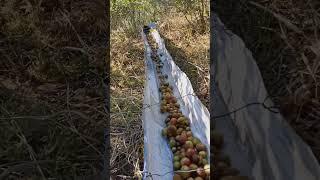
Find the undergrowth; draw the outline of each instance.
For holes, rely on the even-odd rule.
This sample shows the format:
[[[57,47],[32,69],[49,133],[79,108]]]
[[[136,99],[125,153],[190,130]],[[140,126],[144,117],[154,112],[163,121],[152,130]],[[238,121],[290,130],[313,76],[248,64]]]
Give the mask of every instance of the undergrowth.
[[[107,120],[107,114],[104,109],[103,83],[105,63],[106,52],[105,48],[107,27],[105,2],[96,0],[90,2],[69,0],[59,1],[44,0],[38,1],[0,0],[0,121],[0,179],[50,179],[101,179],[101,172],[103,168],[103,135]]]

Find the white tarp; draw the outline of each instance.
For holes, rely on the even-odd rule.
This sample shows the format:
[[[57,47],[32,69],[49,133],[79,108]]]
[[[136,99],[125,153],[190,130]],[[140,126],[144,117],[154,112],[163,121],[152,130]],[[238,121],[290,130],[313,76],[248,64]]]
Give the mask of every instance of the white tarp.
[[[311,150],[291,128],[279,113],[273,113],[267,110],[262,105],[253,105],[239,111],[234,114],[227,117],[214,119],[217,130],[223,133],[225,138],[225,152],[230,155],[234,166],[240,170],[242,174],[247,175],[256,180],[320,180],[320,170],[319,165]],[[227,30],[217,17],[213,13],[213,22],[211,23],[213,36],[212,47],[214,47],[215,59],[211,68],[214,83],[213,117],[232,111],[249,103],[256,102],[263,102],[267,96],[267,93],[259,70],[250,52],[239,37]],[[272,103],[269,99],[266,104],[272,107]]]
[[[166,139],[161,134],[162,129],[165,127],[165,119],[167,115],[160,113],[160,102],[159,81],[156,72],[156,68],[154,63],[151,58],[151,50],[143,30],[141,33],[145,46],[145,55],[146,79],[144,89],[144,105],[142,118],[143,122],[144,136],[144,179],[163,180],[172,180],[173,174],[173,164],[172,162],[173,156]],[[207,147],[208,153],[210,149],[210,115],[207,109],[195,95],[190,81],[186,75],[175,63],[165,47],[164,41],[156,30],[150,31],[150,33],[158,45],[157,53],[160,59],[164,64],[162,70],[164,74],[168,75],[168,82],[173,88],[173,92],[180,105],[180,109],[185,116],[189,118],[191,129],[195,137],[199,138]],[[148,178],[150,174],[153,178]]]

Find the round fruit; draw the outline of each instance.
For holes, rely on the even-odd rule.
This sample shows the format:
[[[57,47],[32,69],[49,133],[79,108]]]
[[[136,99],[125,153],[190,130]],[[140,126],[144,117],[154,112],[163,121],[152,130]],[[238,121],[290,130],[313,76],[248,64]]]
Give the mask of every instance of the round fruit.
[[[176,135],[177,128],[175,126],[171,125],[169,125],[167,129],[167,135],[170,137],[172,137]]]
[[[192,132],[191,131],[187,131],[187,137],[192,137]]]
[[[188,150],[187,148],[186,155],[187,157],[192,158],[193,154],[194,156],[196,152],[193,148],[189,148]]]
[[[169,142],[170,147],[173,148],[175,145],[176,147],[176,141],[173,139],[172,138]]]
[[[177,148],[176,147],[172,147],[172,149],[171,149],[173,153],[177,151]]]
[[[196,149],[199,151],[206,151],[206,146],[204,144],[200,143],[199,143],[196,145]]]
[[[183,144],[187,141],[187,137],[186,134],[182,133],[181,132],[180,139],[180,143]]]
[[[199,167],[195,164],[190,164],[189,168],[192,170],[195,170]]]
[[[191,159],[193,160],[191,161],[197,164],[199,161],[199,156],[196,154],[194,154]]]
[[[204,158],[206,158],[207,154],[205,151],[200,151],[199,153],[199,157],[200,156]]]
[[[190,172],[180,172],[181,176],[185,179],[188,179],[186,178],[190,177],[191,173]],[[187,166],[185,165],[184,164],[181,168],[182,171],[188,171],[191,169]]]
[[[176,118],[172,118],[170,121],[171,126],[172,125],[176,125],[177,123],[177,119]]]
[[[202,142],[197,138],[195,137],[194,136],[192,141],[194,145],[196,145]]]
[[[185,143],[185,147],[188,149],[189,148],[193,148],[194,147],[192,142],[190,141],[186,141]]]
[[[201,159],[203,160],[201,161],[203,165],[207,164],[208,163],[207,159],[203,158],[205,159]]]
[[[191,163],[190,159],[186,157],[183,157],[180,162],[181,162],[181,165],[184,165],[189,166]]]
[[[205,164],[204,167],[204,168],[206,175],[210,175],[210,165],[209,164]]]
[[[175,161],[174,164],[174,170],[179,170],[181,166],[181,165],[179,161]]]
[[[173,159],[175,161],[179,161],[180,159],[181,158],[177,155],[175,155]]]

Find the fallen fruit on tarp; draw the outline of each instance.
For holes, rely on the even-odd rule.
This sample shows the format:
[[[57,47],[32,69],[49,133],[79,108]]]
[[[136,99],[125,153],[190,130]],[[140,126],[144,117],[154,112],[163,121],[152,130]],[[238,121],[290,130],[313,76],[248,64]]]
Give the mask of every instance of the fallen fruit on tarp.
[[[166,127],[162,129],[162,134],[164,138],[166,138],[169,145],[173,154],[173,167],[176,172],[173,179],[188,179],[193,180],[210,179],[210,174],[206,172],[210,172],[210,166],[208,163],[208,156],[206,147],[198,138],[194,137],[190,127],[189,119],[185,116],[184,116],[180,110],[180,105],[177,100],[173,93],[173,87],[166,80],[168,76],[162,74],[162,70],[163,66],[157,56],[152,56],[154,61],[156,64],[156,71],[158,74],[158,78],[160,82],[160,86],[159,91],[161,96],[160,113],[168,113],[167,117],[164,120]]]

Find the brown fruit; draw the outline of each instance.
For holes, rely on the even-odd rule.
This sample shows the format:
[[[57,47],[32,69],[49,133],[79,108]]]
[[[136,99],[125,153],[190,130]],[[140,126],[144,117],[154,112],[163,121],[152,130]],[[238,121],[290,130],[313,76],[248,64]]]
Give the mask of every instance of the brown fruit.
[[[191,131],[187,131],[186,135],[187,133],[187,137],[191,137],[192,139],[192,132]]]
[[[186,178],[190,177],[191,173],[190,172],[181,172],[178,174],[182,174],[181,175],[184,179],[188,179]],[[187,166],[185,165],[184,164],[181,168],[182,171],[188,171],[191,169]]]
[[[189,166],[191,163],[190,159],[186,157],[183,157],[180,161],[181,165],[184,165]]]
[[[196,165],[199,161],[199,156],[196,154],[194,154],[191,159],[193,163],[196,163]]]
[[[167,129],[167,135],[170,137],[176,136],[176,132],[177,130],[176,126],[170,125],[169,125]]]
[[[196,152],[193,148],[189,148],[188,150],[187,148],[186,155],[188,158],[192,158],[193,154],[194,156]]]
[[[206,151],[206,146],[204,144],[200,143],[199,143],[196,145],[196,149],[199,151]]]
[[[208,157],[207,156],[207,153],[204,151],[200,151],[199,153],[199,157],[200,156],[204,158]]]
[[[172,125],[176,125],[177,123],[177,119],[176,118],[172,118],[170,121],[171,126]]]
[[[181,133],[180,138],[180,143],[183,144],[187,141],[187,137],[186,134]]]
[[[195,164],[190,164],[190,167],[189,165],[190,170],[195,170],[199,167]]]

